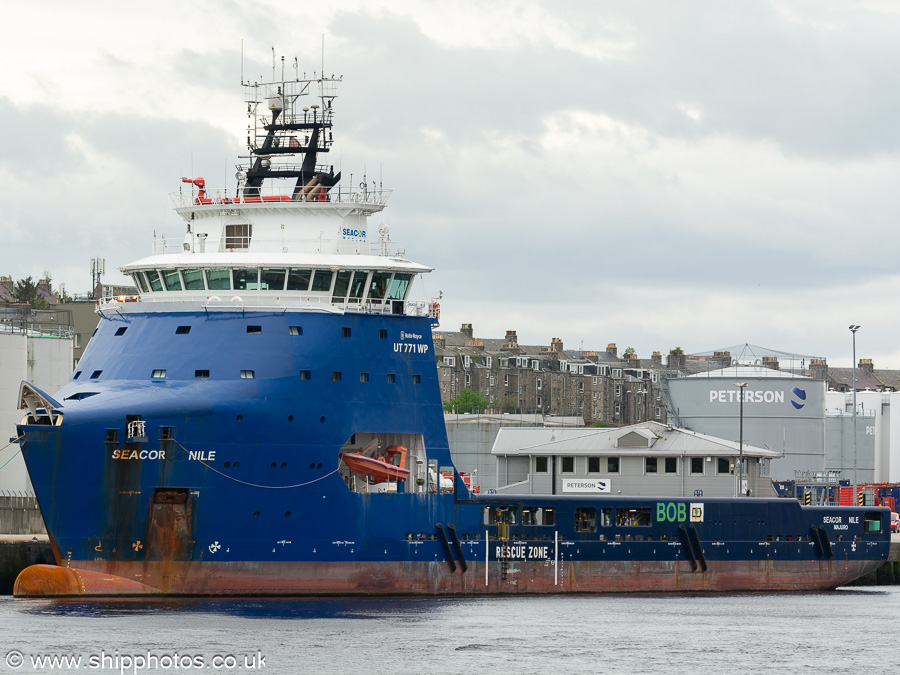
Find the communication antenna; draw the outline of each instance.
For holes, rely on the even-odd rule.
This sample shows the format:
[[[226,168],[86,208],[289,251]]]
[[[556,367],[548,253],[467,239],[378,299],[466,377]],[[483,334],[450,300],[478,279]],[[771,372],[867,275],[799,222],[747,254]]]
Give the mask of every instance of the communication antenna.
[[[93,292],[99,284],[103,275],[105,274],[105,259],[97,257],[91,259],[92,291]]]

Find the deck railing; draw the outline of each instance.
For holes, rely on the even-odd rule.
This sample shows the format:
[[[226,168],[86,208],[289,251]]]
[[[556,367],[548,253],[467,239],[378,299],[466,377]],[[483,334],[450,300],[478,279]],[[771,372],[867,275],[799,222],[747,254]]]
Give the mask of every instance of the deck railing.
[[[181,190],[169,194],[176,208],[188,207],[200,204],[229,205],[262,205],[276,207],[281,204],[303,204],[311,207],[326,206],[337,203],[381,208],[386,204],[392,190],[381,188],[356,188],[337,186],[332,187],[322,201],[315,199],[307,200],[305,195],[298,195],[294,198],[294,186],[264,186],[257,188],[259,196],[243,196],[244,190],[230,190],[226,188],[206,188],[204,199],[200,199],[197,190]]]

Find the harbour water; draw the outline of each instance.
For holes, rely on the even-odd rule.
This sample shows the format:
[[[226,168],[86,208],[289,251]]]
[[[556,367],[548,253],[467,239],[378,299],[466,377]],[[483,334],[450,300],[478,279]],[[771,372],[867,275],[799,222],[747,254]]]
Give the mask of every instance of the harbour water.
[[[524,673],[755,673],[824,671],[831,673],[884,672],[895,663],[897,637],[900,633],[900,586],[844,588],[824,593],[775,594],[445,598],[397,598],[90,600],[28,600],[0,597],[0,672],[34,673],[55,672],[147,673],[203,671],[217,673]]]

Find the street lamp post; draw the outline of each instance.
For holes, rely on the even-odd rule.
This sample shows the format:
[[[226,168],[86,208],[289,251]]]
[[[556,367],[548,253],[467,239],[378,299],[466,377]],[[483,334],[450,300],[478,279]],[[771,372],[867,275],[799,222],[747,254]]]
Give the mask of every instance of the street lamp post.
[[[856,358],[855,341],[856,331],[861,327],[858,325],[850,325],[849,328],[852,334],[853,379],[853,415],[852,417],[853,423],[853,502],[854,506],[858,501],[857,464],[857,390],[856,367],[857,362]]]
[[[744,494],[742,482],[743,466],[743,412],[744,392],[749,383],[746,382],[734,383],[734,385],[739,388],[740,406],[739,439],[739,460],[738,491],[743,497]]]

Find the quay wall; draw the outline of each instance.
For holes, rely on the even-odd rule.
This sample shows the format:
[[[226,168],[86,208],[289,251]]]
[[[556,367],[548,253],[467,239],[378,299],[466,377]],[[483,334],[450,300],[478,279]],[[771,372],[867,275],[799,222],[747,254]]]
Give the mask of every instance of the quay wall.
[[[43,519],[35,497],[12,496],[0,496],[0,534],[17,535],[25,535],[46,534]]]

